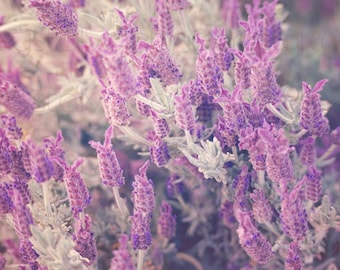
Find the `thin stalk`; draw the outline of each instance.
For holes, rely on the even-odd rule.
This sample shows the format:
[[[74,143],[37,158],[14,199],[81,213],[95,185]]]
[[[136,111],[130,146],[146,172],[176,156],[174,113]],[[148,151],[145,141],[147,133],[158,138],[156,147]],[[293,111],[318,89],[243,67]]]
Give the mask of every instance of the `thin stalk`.
[[[126,218],[125,217],[127,214],[127,210],[124,204],[123,205],[123,201],[121,197],[120,196],[119,192],[118,187],[113,187],[113,191],[115,200],[120,213],[122,218]]]
[[[138,253],[137,266],[137,270],[142,270],[143,264],[144,262],[145,252],[144,250],[140,250],[139,248]]]
[[[236,146],[233,146],[231,147],[232,151],[233,156],[234,154],[234,159],[235,163],[238,163],[239,162],[237,150]]]
[[[142,137],[137,133],[130,128],[131,127],[124,126],[120,126],[119,128],[124,134],[128,135],[133,139],[146,145],[151,146],[151,142],[148,141]]]
[[[196,270],[204,270],[203,266],[202,265],[197,259],[190,255],[186,253],[180,252],[176,255],[177,258],[188,262],[194,266]]]
[[[273,114],[286,123],[288,123],[288,124],[293,122],[293,119],[287,117],[280,112],[271,104],[267,104],[266,106],[268,110],[270,110]]]
[[[337,146],[338,145],[332,144],[327,150],[321,157],[317,159],[316,163],[319,163],[329,158],[333,153],[336,150]]]
[[[258,172],[257,170],[258,181],[260,186],[263,188],[265,184],[265,171],[263,170],[259,170]]]
[[[52,212],[49,196],[49,190],[48,186],[49,182],[47,181],[43,183],[42,184],[43,196],[44,200],[44,204],[45,210],[48,216],[51,216]]]

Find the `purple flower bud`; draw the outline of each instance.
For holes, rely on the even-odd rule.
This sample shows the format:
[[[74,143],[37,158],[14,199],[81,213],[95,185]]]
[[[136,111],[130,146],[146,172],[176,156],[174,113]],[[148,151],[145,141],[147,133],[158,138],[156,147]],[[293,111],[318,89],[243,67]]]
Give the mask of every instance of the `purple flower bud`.
[[[69,0],[69,5],[74,8],[85,7],[85,0]]]
[[[115,91],[111,88],[104,88],[101,92],[101,97],[106,117],[110,125],[117,126],[121,126],[128,125],[130,122],[130,114],[129,114],[125,98],[114,92]]]
[[[275,104],[279,102],[281,97],[281,90],[277,84],[275,72],[274,72],[272,63],[261,62],[253,66],[251,80],[252,85],[255,91],[255,97],[260,106],[263,106],[267,104]]]
[[[223,71],[228,71],[231,66],[233,59],[234,61],[234,56],[232,51],[231,50],[228,45],[228,40],[226,39],[225,30],[222,28],[220,31],[217,27],[212,30],[211,41],[211,50],[212,50],[214,54],[219,68]]]
[[[240,220],[239,221],[240,225],[237,231],[239,238],[240,243],[242,247],[251,258],[253,260],[260,264],[265,264],[271,259],[273,255],[272,250],[272,246],[260,232],[253,224],[251,217],[250,212],[243,212],[238,215]]]
[[[329,125],[326,119],[322,114],[322,110],[320,100],[320,95],[318,94],[323,88],[327,81],[328,80],[321,80],[315,84],[313,89],[305,82],[302,83],[302,86],[304,94],[302,101],[301,107],[300,118],[300,123],[303,128],[307,130],[314,135],[321,136],[329,132]]]
[[[192,105],[194,106],[198,106],[202,104],[204,95],[202,92],[202,87],[199,81],[197,80],[190,80],[190,82],[186,84],[182,87],[182,91],[183,95],[184,96],[189,100],[190,100]]]
[[[269,222],[271,219],[273,215],[273,211],[271,206],[268,200],[265,196],[264,192],[261,188],[260,190],[255,190],[250,194],[250,198],[254,201],[253,204],[253,211],[254,217],[257,222],[262,223]]]
[[[287,255],[285,259],[285,270],[301,270],[303,266],[303,262],[302,253],[299,246],[298,242],[294,242],[296,241],[292,242],[291,242],[289,247]]]
[[[301,145],[302,145],[300,155],[300,159],[301,163],[307,166],[309,166],[313,165],[316,160],[315,137],[308,137],[300,141]]]
[[[149,165],[149,161],[147,161],[139,170],[139,174],[135,176],[135,180],[132,184],[133,188],[133,195],[134,209],[137,211],[141,211],[143,214],[146,213],[150,214],[154,209],[155,207],[155,197],[152,180],[148,179],[146,175],[146,171]]]
[[[37,252],[33,249],[33,246],[31,242],[27,239],[22,239],[21,241],[20,239],[19,253],[20,251],[21,259],[26,263],[31,263],[35,262],[38,257],[38,256]]]
[[[150,225],[151,221],[150,213],[146,213],[141,210],[135,210],[131,219],[132,224],[131,225],[131,237],[133,248],[133,249],[146,250],[151,246],[152,241],[152,237],[150,229]]]
[[[5,115],[1,115],[0,119],[1,117],[2,124],[5,129],[6,136],[10,139],[15,140],[20,140],[23,134],[22,130],[17,124],[16,118],[13,116]]]
[[[64,139],[60,130],[57,132],[57,136],[54,140],[54,138],[45,138],[44,140],[45,148],[48,149],[50,159],[51,158],[58,158],[62,160],[65,160],[65,151],[61,144],[61,143]],[[53,177],[55,181],[59,182],[63,181],[64,170],[63,169],[58,163],[52,160],[53,170]]]
[[[303,181],[296,185],[290,193],[284,197],[281,203],[281,219],[283,231],[291,238],[296,241],[301,240],[305,237],[308,229],[307,216],[306,211],[303,206],[303,202],[300,197],[301,188],[302,188]]]
[[[88,266],[92,265],[95,260],[97,256],[97,251],[95,238],[93,232],[91,232],[91,218],[89,215],[85,214],[84,226],[83,228],[82,221],[78,218],[76,218],[75,229],[73,236],[73,239],[76,245],[74,250],[78,251],[81,256],[88,259],[89,261],[84,264]]]
[[[65,161],[56,158],[58,164],[63,167],[64,171],[64,180],[71,208],[75,217],[77,217],[80,212],[83,212],[85,207],[89,205],[91,197],[84,181],[77,169],[82,163],[84,161],[81,159],[76,160],[71,167],[68,167]]]
[[[161,213],[157,223],[157,231],[159,235],[160,236],[167,239],[170,239],[174,237],[176,233],[176,216],[172,215],[172,209],[171,207],[166,201],[162,201],[161,208]]]
[[[188,132],[193,133],[195,126],[195,118],[193,109],[189,100],[188,100],[183,96],[176,95],[174,98],[175,110],[175,117],[176,125],[182,129],[185,130],[190,131]]]
[[[125,270],[135,270],[135,266],[130,253],[128,249],[128,236],[125,234],[121,234],[121,235],[119,239],[119,249],[113,251],[113,257],[111,261],[111,263],[110,270],[120,270],[124,269]]]
[[[53,165],[47,154],[44,149],[40,148],[40,147],[33,143],[33,141],[29,140],[27,142],[30,159],[30,172],[37,182],[40,183],[48,181],[52,176],[53,174]]]
[[[235,229],[237,222],[233,212],[233,203],[227,200],[222,204],[220,212],[220,216],[225,226],[231,229]]]
[[[13,162],[12,157],[10,151],[10,143],[8,139],[5,134],[5,131],[2,129],[0,129],[0,178],[1,178],[11,172],[13,166]]]
[[[35,105],[34,101],[30,95],[23,90],[20,86],[15,83],[10,81],[2,74],[0,74],[0,104],[4,106],[10,113],[16,117],[28,120],[32,115]]]
[[[13,195],[12,200],[13,198],[14,208],[12,212],[11,212],[13,219],[16,233],[18,234],[19,238],[24,239],[29,239],[32,235],[30,229],[30,225],[33,224],[33,220],[31,214],[29,210],[23,201],[21,197],[20,192],[15,189],[13,191]]]
[[[141,116],[145,116],[146,117],[150,116],[151,112],[151,107],[148,105],[139,100],[136,100],[136,108],[138,112]]]
[[[236,55],[238,59],[235,66],[235,79],[237,86],[244,90],[249,88],[251,84],[250,75],[251,77],[251,68],[249,59],[241,52],[236,52]]]
[[[182,193],[182,189],[183,189],[182,183],[175,183],[176,180],[180,179],[180,176],[172,173],[168,178],[167,181],[167,185],[166,187],[168,196],[171,198],[173,198],[178,195]]]
[[[282,36],[282,32],[280,23],[276,21],[276,10],[275,12],[276,6],[278,1],[274,1],[272,2],[265,2],[263,3],[263,7],[261,10],[264,17],[263,19],[259,21],[260,34],[261,40],[266,47],[268,48],[270,47],[282,39],[281,34]]]
[[[204,48],[204,40],[201,39],[198,33],[196,35],[196,41],[199,45],[199,54],[196,63],[196,69],[197,79],[201,85],[203,92],[209,96],[217,97],[220,96],[223,83],[223,75],[219,67],[218,67],[214,53]]]
[[[322,189],[321,178],[322,172],[319,170],[313,165],[314,166],[309,167],[307,173],[305,177],[306,181],[306,198],[314,202],[318,202],[322,194]]]
[[[167,164],[167,163],[170,159],[170,157],[168,149],[166,142],[162,141],[162,139],[160,138],[156,138],[153,145],[150,148],[150,156],[151,162],[153,162],[157,167],[161,167]]]
[[[123,24],[119,29],[118,33],[122,40],[122,43],[124,47],[125,52],[129,55],[133,55],[136,54],[137,50],[136,32],[138,31],[138,27],[133,24],[138,17],[137,13],[133,14],[127,19],[122,11],[121,11],[117,9],[116,10]]]
[[[20,150],[15,148],[16,147],[11,147],[10,150],[12,160],[12,164],[11,175],[13,179],[19,179],[23,182],[27,182],[29,181],[31,177],[30,173],[27,172],[25,167],[24,164],[23,157],[23,153],[22,146]]]
[[[152,110],[151,113],[153,123],[155,132],[156,134],[159,138],[163,138],[167,136],[168,136],[169,132],[170,131],[169,126],[166,120],[167,119],[161,118],[160,119],[156,112]]]
[[[70,38],[74,37],[78,35],[78,20],[77,15],[70,5],[64,4],[59,0],[46,1],[44,0],[30,0],[30,7],[35,8],[39,20],[52,31],[56,33],[57,35],[61,35],[65,37]]]
[[[155,4],[157,17],[156,16],[157,22],[157,34],[161,36],[163,40],[164,39],[169,36],[172,36],[174,27],[172,18],[170,13],[166,2],[168,0],[155,0]]]
[[[169,10],[181,10],[185,9],[189,6],[189,2],[186,0],[167,0],[167,3]]]
[[[124,183],[123,171],[120,166],[116,154],[112,148],[111,141],[113,137],[113,128],[109,127],[105,133],[105,140],[104,145],[97,142],[91,141],[89,143],[92,148],[96,149],[99,163],[99,167],[102,181],[106,185],[112,187],[121,187]]]
[[[242,168],[242,170],[238,176],[236,176],[234,181],[233,182],[232,186],[235,192],[235,199],[241,200],[244,197],[248,190],[251,182],[251,176],[248,172],[248,168],[245,164]]]
[[[9,188],[8,185],[4,184],[0,184],[0,216],[4,215],[11,212],[13,208],[13,203],[9,194],[8,189]],[[1,266],[0,268],[1,270]]]
[[[238,21],[240,20],[241,16],[241,9],[240,5],[239,0],[223,0],[222,9],[222,16],[223,20],[226,24],[229,29],[235,29],[239,28],[239,24]]]
[[[12,188],[19,192],[21,199],[23,204],[26,205],[32,202],[32,198],[31,193],[28,187],[28,183],[21,179],[18,178],[14,180],[12,184]]]

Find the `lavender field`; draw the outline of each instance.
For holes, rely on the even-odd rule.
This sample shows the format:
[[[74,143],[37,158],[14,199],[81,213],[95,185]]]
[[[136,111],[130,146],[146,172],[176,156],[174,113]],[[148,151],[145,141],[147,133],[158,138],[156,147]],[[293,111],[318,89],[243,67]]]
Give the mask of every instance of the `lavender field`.
[[[104,270],[280,270],[340,270],[340,101],[340,1],[333,0],[77,0],[0,0],[0,269],[65,270],[77,269]]]

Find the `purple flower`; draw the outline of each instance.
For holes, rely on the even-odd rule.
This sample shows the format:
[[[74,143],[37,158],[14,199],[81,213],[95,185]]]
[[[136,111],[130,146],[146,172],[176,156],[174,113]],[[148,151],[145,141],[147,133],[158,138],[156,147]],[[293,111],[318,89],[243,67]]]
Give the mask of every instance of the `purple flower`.
[[[129,55],[133,55],[136,54],[137,50],[137,46],[136,33],[138,31],[138,27],[133,24],[138,17],[139,16],[137,13],[133,14],[127,19],[123,12],[117,9],[116,10],[123,24],[119,29],[118,32],[119,36],[121,37],[125,52]]]
[[[157,167],[161,167],[167,164],[170,159],[170,157],[167,145],[162,139],[157,137],[154,142],[152,146],[150,148],[150,156],[151,162],[153,162]]]
[[[9,188],[7,184],[1,184],[0,182],[0,216],[4,215],[11,212],[13,209],[13,203],[8,191],[8,187]],[[1,266],[0,268],[1,270]]]
[[[65,37],[70,38],[74,37],[78,35],[78,20],[77,15],[73,9],[70,5],[64,4],[59,0],[30,0],[30,7],[35,8],[39,20],[52,31],[56,33],[57,35],[61,35]]]
[[[222,204],[220,212],[220,216],[225,226],[231,229],[235,229],[237,222],[233,212],[233,203],[227,200]]]
[[[8,139],[5,134],[5,131],[2,129],[0,129],[0,178],[1,178],[11,172],[13,166],[13,162],[12,157],[10,151],[10,143]]]
[[[300,193],[304,181],[300,181],[293,189],[289,194],[286,194],[281,203],[281,219],[283,230],[290,238],[296,241],[301,240],[306,236],[308,228],[307,215],[306,211],[304,208]]]
[[[289,247],[287,255],[285,259],[285,270],[301,270],[304,264],[303,263],[303,258],[302,253],[299,246],[298,242],[294,242],[291,242]]]
[[[222,9],[222,16],[223,20],[226,24],[229,29],[237,29],[239,26],[238,20],[239,21],[241,17],[241,9],[240,5],[239,0],[223,0]]]
[[[133,188],[133,196],[134,208],[136,211],[140,211],[143,213],[151,214],[155,207],[155,197],[152,180],[148,179],[146,175],[146,171],[149,165],[149,161],[147,161],[139,170],[139,174],[135,176],[135,180],[132,184]]]
[[[317,93],[321,91],[328,80],[321,80],[315,84],[314,89],[305,82],[302,83],[302,86],[304,95],[302,100],[300,116],[300,123],[303,128],[307,130],[314,135],[321,136],[329,132],[329,125],[327,120],[322,114],[322,110],[320,100],[320,95]]]
[[[146,213],[141,210],[135,210],[132,217],[131,218],[131,237],[133,248],[133,249],[146,250],[151,246],[152,241],[152,237],[150,229],[151,218],[149,213]]]
[[[109,127],[105,133],[105,140],[103,145],[97,142],[91,141],[89,143],[92,148],[96,149],[97,153],[101,178],[104,184],[111,187],[119,187],[124,185],[124,181],[123,172],[118,161],[116,154],[112,148],[111,141],[113,137],[113,128]]]
[[[156,112],[152,110],[151,111],[152,120],[155,132],[155,133],[159,138],[163,138],[169,135],[170,129],[166,119],[162,118],[160,118]]]
[[[23,134],[22,130],[17,124],[16,118],[14,116],[6,115],[1,115],[0,119],[1,119],[3,127],[4,127],[6,135],[9,139],[16,140],[22,139],[21,138]]]
[[[84,181],[77,169],[82,163],[84,161],[81,159],[76,160],[71,167],[67,166],[66,162],[57,158],[56,160],[58,164],[63,167],[64,171],[64,180],[71,208],[75,217],[78,217],[79,213],[84,211],[84,208],[89,205],[91,197]]]
[[[218,28],[214,28],[212,31],[210,44],[211,42],[211,49],[213,52],[217,61],[218,67],[223,71],[228,71],[231,66],[232,62],[234,59],[234,55],[232,51],[229,47],[228,45],[228,41],[226,38],[225,31],[223,28],[219,30]]]
[[[85,5],[85,0],[69,0],[69,5],[74,8],[84,7]]]
[[[261,233],[253,224],[251,217],[250,212],[243,212],[238,215],[240,224],[237,230],[238,235],[240,243],[242,247],[251,258],[253,260],[260,264],[265,264],[273,257],[272,248],[271,244],[266,239]]]
[[[199,81],[197,80],[190,80],[190,82],[186,84],[182,87],[182,92],[185,97],[189,100],[190,100],[192,105],[197,107],[202,104],[204,95],[202,91],[202,87]]]
[[[330,139],[332,143],[332,144],[336,145],[340,145],[340,127],[338,127],[333,130],[332,131],[330,134]]]
[[[32,235],[30,229],[30,225],[33,224],[33,220],[30,212],[23,200],[19,191],[15,189],[13,189],[13,196],[12,198],[14,206],[13,210],[11,213],[13,218],[15,229],[16,232],[20,239],[29,239]]]
[[[42,183],[47,181],[52,177],[53,173],[53,165],[47,154],[44,149],[40,147],[33,143],[33,141],[29,140],[28,139],[27,143],[30,159],[30,172],[32,176],[33,176],[38,183]]]
[[[250,195],[250,197],[253,201],[253,212],[255,220],[260,223],[270,222],[273,215],[273,211],[271,206],[268,200],[265,196],[264,191],[261,189],[257,190],[254,190]]]
[[[157,231],[160,236],[167,239],[170,239],[174,237],[176,233],[176,218],[172,213],[172,209],[170,205],[165,201],[162,201],[161,208],[161,213],[157,223]]]
[[[85,217],[84,223],[84,227],[83,227],[81,219],[77,218],[76,217],[75,230],[73,235],[73,239],[76,245],[74,250],[78,251],[81,256],[88,259],[89,261],[85,263],[88,266],[92,265],[95,260],[97,256],[97,251],[95,238],[93,232],[91,232],[91,218],[90,216],[86,214]]]
[[[3,105],[10,113],[16,117],[21,118],[27,120],[32,116],[35,105],[34,101],[30,95],[24,91],[24,89],[14,82],[8,80],[5,75],[0,73],[0,105]]]
[[[249,88],[251,84],[251,79],[250,81],[251,73],[251,67],[250,62],[247,56],[243,53],[239,51],[234,54],[237,56],[238,60],[236,63],[235,68],[235,77],[236,85],[241,88],[239,89],[245,90]]]
[[[309,166],[313,165],[316,160],[315,137],[308,137],[306,138],[301,140],[300,143],[302,145],[299,158],[300,158],[301,163],[307,166]]]
[[[155,0],[155,5],[157,17],[156,16],[157,34],[162,37],[162,40],[169,36],[172,36],[174,27],[172,18],[168,8],[167,1],[168,0]]]
[[[104,109],[105,115],[110,125],[117,126],[121,126],[128,125],[130,122],[130,114],[129,114],[125,98],[118,94],[111,88],[104,88],[101,92],[101,96],[102,102]]]
[[[189,6],[189,2],[186,0],[167,0],[167,3],[169,10],[181,10],[185,9]]]
[[[216,63],[216,58],[213,52],[204,48],[204,40],[200,38],[199,34],[196,32],[196,41],[199,46],[199,50],[198,48],[199,54],[196,63],[196,72],[198,81],[201,85],[203,92],[209,96],[218,97],[221,93],[223,82],[223,75],[221,70],[217,64],[218,60]]]
[[[188,131],[192,134],[194,132],[195,124],[195,118],[193,109],[189,100],[184,96],[175,95],[174,99],[175,109],[175,117],[176,125],[180,128],[184,130]]]
[[[306,176],[305,174],[306,188],[306,198],[314,202],[318,202],[320,200],[322,193],[322,189],[321,178],[322,172],[316,168],[316,166],[312,165],[314,166],[309,167]]]
[[[113,251],[113,257],[111,261],[111,263],[110,270],[123,270],[121,269],[128,270],[135,270],[135,266],[129,251],[128,248],[128,236],[125,234],[121,234],[119,238],[119,249]]]
[[[27,239],[21,239],[20,242],[19,251],[23,262],[28,263],[34,263],[38,257],[38,256],[37,252],[33,249],[33,246],[31,242]]]

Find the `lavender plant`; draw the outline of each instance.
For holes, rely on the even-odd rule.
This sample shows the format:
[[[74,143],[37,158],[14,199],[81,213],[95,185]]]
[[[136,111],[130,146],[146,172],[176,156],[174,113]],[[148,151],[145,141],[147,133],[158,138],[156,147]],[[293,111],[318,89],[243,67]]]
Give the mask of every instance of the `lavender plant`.
[[[172,269],[295,269],[338,269],[340,262],[339,248],[340,210],[337,157],[340,143],[339,127],[327,118],[330,106],[321,96],[331,88],[327,75],[323,80],[318,76],[290,82],[284,75],[289,73],[281,63],[293,53],[286,48],[290,41],[286,14],[291,5],[277,0],[216,0],[94,1],[28,0],[16,1],[4,0],[0,5],[0,269],[109,269],[113,270]],[[311,1],[302,1],[308,9]]]

